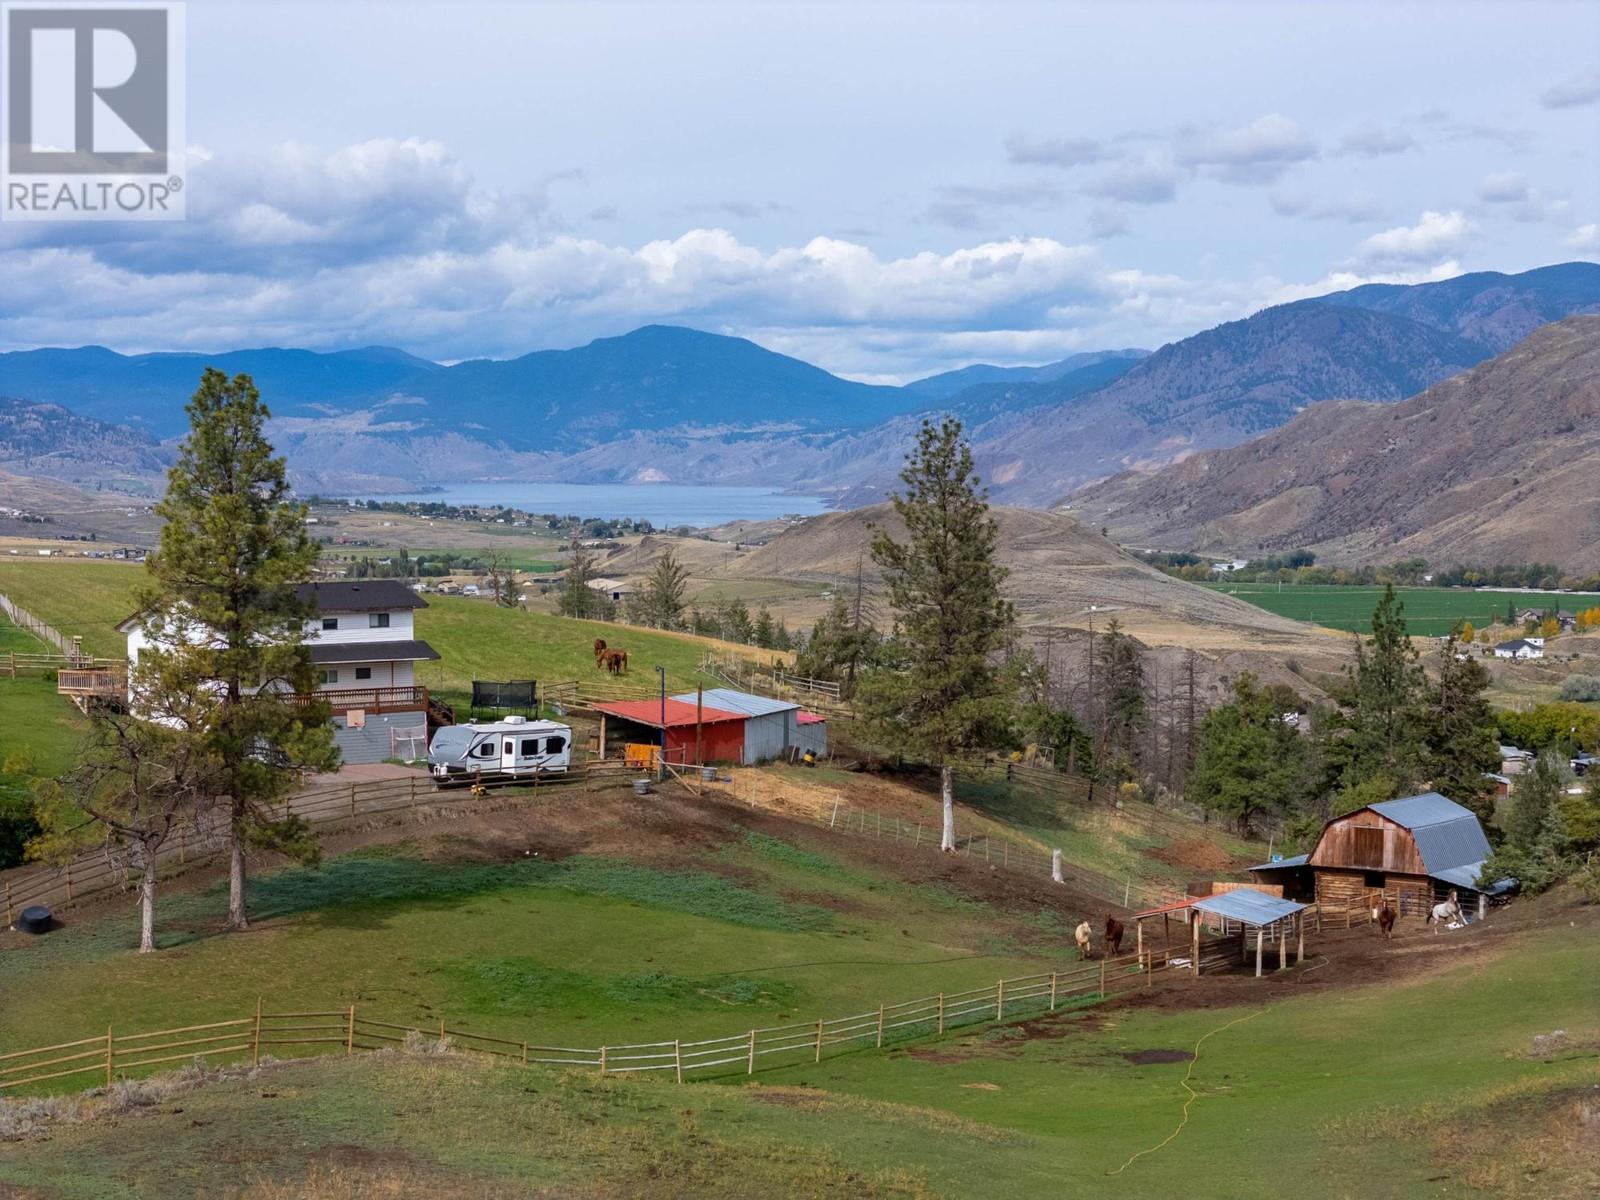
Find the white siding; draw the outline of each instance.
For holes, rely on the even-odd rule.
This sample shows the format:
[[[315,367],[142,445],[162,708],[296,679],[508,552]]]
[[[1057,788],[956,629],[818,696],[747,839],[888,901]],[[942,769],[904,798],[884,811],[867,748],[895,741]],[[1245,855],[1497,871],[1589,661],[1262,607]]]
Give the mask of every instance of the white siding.
[[[387,627],[372,627],[370,617],[375,614],[328,611],[307,624],[306,641],[310,643],[339,644],[368,641],[412,640],[415,636],[412,610],[407,609],[388,611],[389,623]],[[326,630],[321,627],[323,617],[337,619],[339,623],[337,630]]]
[[[414,665],[411,661],[396,662],[385,660],[376,660],[369,662],[348,662],[316,667],[320,678],[323,671],[337,671],[336,682],[319,684],[319,691],[365,688],[408,687],[416,685]],[[356,675],[357,668],[371,668],[371,679],[359,679]]]

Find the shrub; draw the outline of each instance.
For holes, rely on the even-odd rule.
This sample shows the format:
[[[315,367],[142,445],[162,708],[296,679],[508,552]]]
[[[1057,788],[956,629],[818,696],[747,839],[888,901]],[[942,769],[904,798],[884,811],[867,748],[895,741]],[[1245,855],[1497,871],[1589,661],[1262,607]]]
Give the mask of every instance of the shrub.
[[[1559,695],[1561,700],[1583,702],[1600,701],[1600,676],[1585,674],[1572,674],[1563,680]]]

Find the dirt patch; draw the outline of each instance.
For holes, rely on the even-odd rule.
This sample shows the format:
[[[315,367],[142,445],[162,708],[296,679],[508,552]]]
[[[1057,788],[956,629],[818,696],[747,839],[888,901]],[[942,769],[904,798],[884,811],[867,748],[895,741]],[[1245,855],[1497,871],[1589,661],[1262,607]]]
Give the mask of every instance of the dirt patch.
[[[1139,1065],[1166,1064],[1191,1061],[1194,1057],[1193,1052],[1176,1049],[1148,1049],[1122,1053],[1122,1057],[1132,1064]]]
[[[1168,864],[1203,874],[1231,870],[1235,864],[1234,858],[1212,843],[1203,840],[1195,839],[1176,842],[1164,848],[1151,852],[1151,857]]]

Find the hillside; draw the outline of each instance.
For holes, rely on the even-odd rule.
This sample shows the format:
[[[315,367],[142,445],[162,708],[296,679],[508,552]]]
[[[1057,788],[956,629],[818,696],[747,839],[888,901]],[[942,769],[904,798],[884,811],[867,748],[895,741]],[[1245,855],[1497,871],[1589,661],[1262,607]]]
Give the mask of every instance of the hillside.
[[[1458,337],[1402,317],[1301,302],[1271,309],[1164,347],[1105,388],[1082,397],[1048,397],[1050,385],[1034,385],[1035,399],[1048,406],[1004,415],[975,431],[977,455],[999,497],[1014,503],[1048,504],[1079,485],[1127,468],[1162,464],[1201,449],[1231,445],[1284,423],[1305,407],[1332,399],[1398,400],[1482,360],[1488,353]]]
[[[1128,348],[1119,350],[1079,353],[1062,360],[1038,366],[1001,366],[990,364],[976,364],[926,377],[904,385],[902,389],[932,401],[945,399],[975,385],[1049,382],[1089,367],[1120,363],[1124,371],[1149,354],[1148,350]]]
[[[146,476],[164,470],[171,460],[171,452],[159,446],[149,434],[138,429],[81,416],[58,405],[0,396],[0,469],[13,474],[102,483],[112,476]]]
[[[1197,456],[1154,474],[1127,473],[1073,495],[1069,507],[1085,522],[1105,525],[1122,541],[1168,549],[1267,550],[1306,546],[1341,561],[1362,562],[1421,556],[1434,563],[1554,561],[1575,572],[1600,569],[1600,359],[1600,317],[1574,317],[1537,330],[1514,349],[1397,406],[1321,405],[1302,414],[1283,428],[1241,446]]]

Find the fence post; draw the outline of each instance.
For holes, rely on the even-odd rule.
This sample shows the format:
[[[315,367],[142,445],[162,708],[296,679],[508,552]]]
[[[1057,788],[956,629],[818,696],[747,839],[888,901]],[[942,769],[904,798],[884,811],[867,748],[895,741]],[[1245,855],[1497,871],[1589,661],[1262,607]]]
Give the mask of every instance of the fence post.
[[[355,1026],[355,1006],[352,1002],[348,1009],[347,1018],[347,1023],[346,1050],[347,1054],[353,1052],[353,1042]]]
[[[822,1055],[824,1021],[819,1018],[817,1022],[815,1052],[815,1062],[819,1063]]]
[[[1103,955],[1100,962],[1100,979],[1099,998],[1104,1001],[1105,995],[1106,969],[1106,960]]]
[[[840,803],[840,799],[836,797],[829,823],[829,828],[832,829],[835,827]]]
[[[757,1031],[753,1028],[749,1034],[748,1059],[747,1074],[753,1074],[755,1062]]]
[[[1058,883],[1063,883],[1062,864],[1062,853],[1061,849],[1057,848],[1052,851],[1051,870],[1051,877],[1053,882]]]
[[[1058,977],[1058,973],[1052,970],[1051,977],[1051,985],[1049,1011],[1054,1012],[1057,1005]]]
[[[107,1087],[111,1087],[113,1080],[114,1042],[112,1028],[109,1024],[106,1039],[105,1082]]]
[[[439,1040],[441,1043],[445,1041],[446,1037],[446,1026],[444,1018],[441,1018],[439,1024]]]
[[[917,825],[916,838],[914,845],[920,847],[921,822],[919,821]]]
[[[258,995],[254,1018],[252,1064],[258,1067],[260,1062],[260,1053],[262,1018],[262,998]]]
[[[10,885],[8,880],[4,886],[6,914],[6,921],[7,927],[13,923],[13,910],[11,900]]]
[[[938,996],[937,1033],[942,1036],[945,1025],[944,996],[941,992]]]
[[[1003,1020],[1003,990],[1004,980],[1002,979],[997,982],[997,999],[996,1018],[997,1022]]]
[[[881,1049],[883,1041],[884,1019],[884,1005],[880,1004],[878,1015],[876,1038],[876,1047]]]
[[[683,1065],[681,1051],[681,1040],[674,1040],[674,1051],[676,1074],[676,1080],[680,1085],[683,1081]],[[524,1061],[525,1063],[527,1053],[526,1044],[523,1046]]]
[[[67,897],[69,902],[73,901],[72,871],[72,862],[69,860],[66,866],[66,885]]]
[[[357,813],[357,792],[356,785],[353,781],[350,786],[350,815],[353,819]]]

